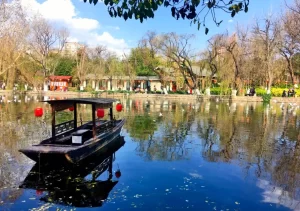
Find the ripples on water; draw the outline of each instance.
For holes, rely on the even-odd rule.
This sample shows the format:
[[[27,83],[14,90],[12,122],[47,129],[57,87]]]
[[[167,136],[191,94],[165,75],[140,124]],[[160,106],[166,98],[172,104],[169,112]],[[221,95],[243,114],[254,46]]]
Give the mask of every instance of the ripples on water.
[[[275,104],[264,106],[259,103],[224,103],[208,102],[196,103],[156,100],[123,100],[124,112],[114,114],[118,117],[125,117],[127,121],[122,134],[126,143],[113,156],[111,175],[107,169],[99,176],[99,165],[104,159],[96,159],[95,166],[85,171],[72,168],[59,173],[35,174],[41,171],[34,168],[34,163],[21,154],[16,150],[36,143],[50,135],[50,108],[47,104],[37,102],[38,98],[26,98],[26,104],[23,97],[14,101],[13,97],[10,102],[0,103],[0,210],[74,210],[77,202],[94,207],[81,209],[124,210],[138,209],[147,210],[181,209],[204,210],[300,210],[300,177],[300,134],[299,105]],[[23,188],[18,187],[31,175],[34,180],[46,183],[48,189],[40,190],[38,186]],[[84,121],[91,118],[89,106],[81,106],[78,112]],[[33,111],[36,106],[44,106],[45,115],[41,118],[34,118]],[[71,111],[61,112],[57,118],[60,123],[72,118]],[[121,177],[117,179],[115,172],[121,169]],[[92,180],[93,176],[97,175],[97,180]]]

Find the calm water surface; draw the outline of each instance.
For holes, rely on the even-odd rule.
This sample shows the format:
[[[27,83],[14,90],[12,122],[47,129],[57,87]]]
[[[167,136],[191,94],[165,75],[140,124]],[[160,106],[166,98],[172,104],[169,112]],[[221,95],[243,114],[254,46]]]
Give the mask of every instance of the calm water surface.
[[[19,153],[18,149],[29,146],[50,135],[50,110],[47,104],[38,102],[35,98],[29,99],[22,97],[20,102],[10,102],[0,103],[0,210],[171,210],[179,210],[183,209],[202,210],[300,210],[300,105],[276,104],[265,106],[259,103],[231,103],[203,102],[195,103],[158,100],[123,100],[124,111],[116,114],[116,118],[125,117],[127,121],[120,140],[126,143],[121,144],[106,157],[96,158],[87,165],[80,168],[65,169],[59,168],[59,173],[47,172],[40,175],[41,169],[35,163]],[[78,109],[83,121],[91,118],[89,106]],[[43,106],[46,114],[41,118],[34,118],[33,109],[37,106]],[[71,119],[72,112],[66,110],[57,117],[60,123]],[[115,174],[117,170],[121,170],[121,176]],[[29,182],[27,187],[23,186],[25,181]],[[41,187],[46,184],[49,190]]]

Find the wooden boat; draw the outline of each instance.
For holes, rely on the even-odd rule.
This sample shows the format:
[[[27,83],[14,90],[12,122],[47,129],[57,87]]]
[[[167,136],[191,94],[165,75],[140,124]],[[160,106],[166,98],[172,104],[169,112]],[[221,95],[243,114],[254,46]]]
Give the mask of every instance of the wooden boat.
[[[40,166],[37,162],[33,167],[19,187],[25,189],[31,189],[36,190],[37,196],[41,201],[77,207],[98,207],[103,205],[104,200],[106,200],[109,194],[116,184],[118,183],[117,176],[121,176],[116,173],[116,177],[113,176],[113,162],[115,161],[116,153],[125,143],[124,137],[118,137],[105,148],[103,148],[86,160],[74,165],[60,165]],[[108,175],[104,173],[108,171]],[[102,180],[99,179],[101,175]]]
[[[55,162],[57,161],[62,162],[66,161],[72,163],[77,163],[98,151],[120,135],[120,132],[125,122],[125,119],[117,120],[113,117],[113,103],[117,100],[109,98],[79,98],[75,99],[54,100],[46,101],[42,101],[51,104],[52,116],[52,137],[44,140],[39,144],[31,146],[30,148],[18,150],[34,161],[40,163]],[[93,120],[79,126],[77,124],[77,104],[90,104],[92,107],[92,119]],[[69,108],[72,108],[74,113],[74,119],[60,124],[56,125],[55,116],[56,112],[62,111]],[[109,109],[109,120],[102,120],[96,119],[96,114],[95,116],[96,109]]]

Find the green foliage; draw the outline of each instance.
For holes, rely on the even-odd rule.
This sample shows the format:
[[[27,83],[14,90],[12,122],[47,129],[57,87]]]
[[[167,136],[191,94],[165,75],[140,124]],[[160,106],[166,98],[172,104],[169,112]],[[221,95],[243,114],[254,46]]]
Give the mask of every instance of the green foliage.
[[[271,91],[272,96],[277,97],[281,97],[284,90],[288,90],[284,88],[272,88]]]
[[[72,75],[72,71],[75,66],[76,66],[76,62],[72,59],[67,57],[64,57],[59,59],[59,62],[55,70],[55,75],[61,75],[68,76]]]
[[[229,88],[216,87],[212,87],[211,89],[210,87],[210,91],[211,95],[229,95],[227,94],[231,93],[231,89]]]
[[[178,0],[152,0],[154,1],[146,0],[142,1],[134,0],[122,0],[124,1],[116,0],[104,0],[104,4],[108,7],[108,12],[111,17],[117,17],[124,18],[125,22],[128,19],[138,19],[142,23],[146,19],[150,18],[154,18],[154,14],[159,7],[167,7],[171,9],[171,15],[176,19],[183,19],[190,20],[191,24],[196,24],[199,31],[201,25],[205,26],[205,34],[207,34],[209,30],[205,25],[205,19],[208,14],[212,14],[213,21],[219,26],[223,21],[217,21],[215,15],[216,10],[222,10],[226,12],[231,13],[231,17],[234,17],[238,12],[242,11],[247,12],[248,10],[249,0],[230,0],[223,2],[224,1],[208,0],[206,2],[201,3],[201,0],[191,0],[182,2]],[[96,5],[98,2],[98,0],[89,0],[89,3]],[[201,11],[204,14],[201,18]],[[87,3],[87,0],[83,1]]]
[[[179,94],[185,94],[187,93],[183,90],[178,90],[174,93]]]
[[[91,92],[95,90],[93,89],[91,83],[88,83],[85,89],[87,92]]]
[[[76,87],[68,87],[68,91],[73,91],[74,92],[78,90],[78,88]]]
[[[272,95],[270,94],[264,94],[262,95],[263,103],[270,103],[270,102]]]
[[[300,75],[300,53],[297,53],[297,55],[296,53],[292,59],[292,63],[295,73],[295,75]]]
[[[147,115],[143,116],[136,115],[132,118],[128,119],[128,126],[129,124],[128,130],[132,138],[139,140],[148,140],[149,136],[150,135],[151,135],[157,130],[157,126],[155,122],[154,123],[153,118]]]
[[[151,57],[151,53],[150,49],[146,48],[133,48],[135,49],[131,49],[131,51],[129,57],[130,62],[132,66],[136,70],[136,74],[139,76],[154,76],[156,75],[154,71],[153,73],[153,68],[158,66],[160,64],[159,63],[158,59],[154,58]]]
[[[271,88],[271,96],[276,97],[281,97],[284,90],[288,91],[288,88],[279,88],[273,87],[275,88]],[[266,90],[263,88],[256,88],[256,95],[258,96],[262,96],[266,94]],[[300,93],[300,89],[298,88],[299,89],[295,89],[296,95],[298,94],[296,93]]]
[[[265,88],[255,88],[256,95],[259,96],[264,96],[262,95],[266,94],[266,92]]]

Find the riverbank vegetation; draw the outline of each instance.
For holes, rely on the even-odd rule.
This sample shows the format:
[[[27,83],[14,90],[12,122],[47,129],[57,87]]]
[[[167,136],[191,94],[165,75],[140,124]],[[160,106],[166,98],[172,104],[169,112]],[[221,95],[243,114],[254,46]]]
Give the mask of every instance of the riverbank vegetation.
[[[294,0],[293,4],[286,5],[282,13],[278,15],[268,13],[256,18],[254,22],[246,26],[237,25],[234,35],[227,32],[213,35],[208,41],[206,49],[193,49],[191,45],[195,38],[193,34],[180,35],[174,32],[162,34],[158,34],[154,32],[147,32],[140,40],[136,48],[132,48],[129,54],[119,55],[109,50],[106,46],[89,46],[78,43],[76,51],[69,51],[66,45],[69,39],[69,33],[67,29],[57,27],[43,18],[38,14],[27,14],[18,1],[2,1],[0,7],[0,42],[2,47],[0,51],[0,82],[6,84],[5,89],[12,89],[16,82],[21,90],[26,83],[29,87],[42,89],[49,75],[69,75],[73,76],[72,84],[78,89],[88,79],[99,80],[105,77],[111,79],[115,76],[129,78],[132,87],[136,76],[157,76],[164,87],[168,83],[170,77],[174,78],[177,88],[177,92],[184,93],[190,89],[210,89],[211,94],[231,94],[232,90],[236,90],[239,95],[244,95],[249,87],[255,86],[257,95],[262,95],[266,92],[276,96],[281,96],[283,89],[296,86],[300,79],[300,30],[298,26],[300,22],[300,0]],[[95,92],[94,88],[89,83],[85,91]]]

